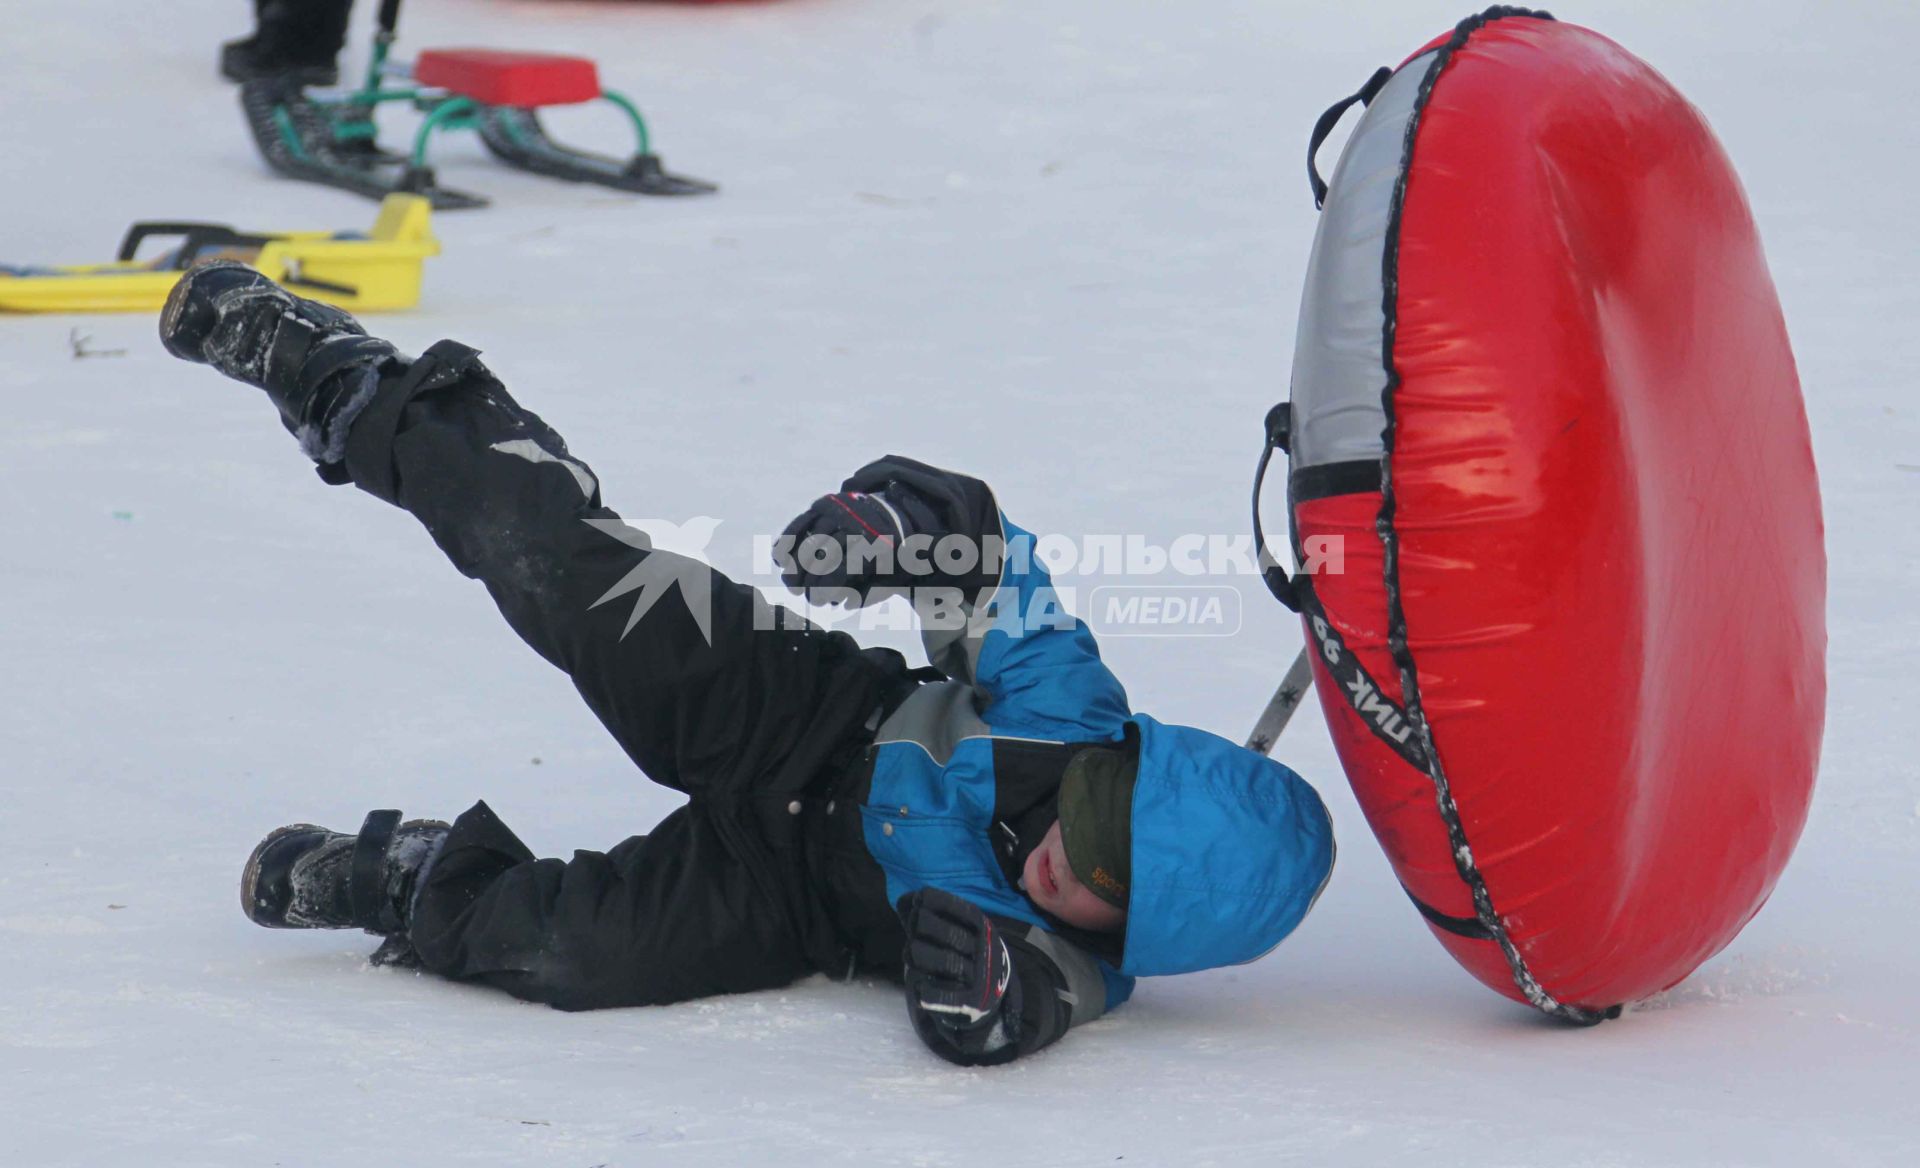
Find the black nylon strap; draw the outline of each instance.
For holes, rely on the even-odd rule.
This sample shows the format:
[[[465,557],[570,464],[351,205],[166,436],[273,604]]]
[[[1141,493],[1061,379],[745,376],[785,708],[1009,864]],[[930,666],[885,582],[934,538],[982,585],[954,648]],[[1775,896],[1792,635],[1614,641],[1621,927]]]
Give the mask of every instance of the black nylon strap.
[[[314,352],[321,326],[305,317],[288,312],[273,319],[274,332],[268,346],[263,379],[267,385],[286,387],[297,386],[301,381],[301,372],[309,356]],[[276,393],[274,399],[278,405],[281,399]],[[256,327],[253,336],[259,335]]]
[[[385,892],[385,868],[388,849],[402,817],[399,810],[376,810],[367,815],[356,839],[349,879],[349,898],[355,927],[379,931],[381,905]]]
[[[1301,602],[1295,594],[1297,583],[1272,553],[1264,531],[1261,516],[1261,500],[1265,477],[1275,449],[1286,451],[1290,445],[1291,406],[1282,402],[1268,412],[1265,422],[1265,443],[1257,468],[1252,494],[1252,519],[1256,553],[1263,581],[1277,600],[1291,611],[1301,612]]]
[[[1422,916],[1435,926],[1447,932],[1464,938],[1478,940],[1491,940],[1495,939],[1492,931],[1476,917],[1457,917],[1444,914],[1421,900],[1402,885],[1403,890]]]
[[[1323,207],[1329,188],[1317,169],[1317,152],[1347,110],[1357,103],[1364,105],[1369,104],[1394,74],[1391,68],[1383,66],[1378,69],[1357,92],[1337,102],[1322,114],[1311,131],[1307,154],[1307,168],[1316,210]]]
[[[1295,469],[1290,476],[1290,494],[1293,504],[1350,494],[1380,493],[1382,484],[1381,466],[1378,459],[1364,459],[1322,464]]]

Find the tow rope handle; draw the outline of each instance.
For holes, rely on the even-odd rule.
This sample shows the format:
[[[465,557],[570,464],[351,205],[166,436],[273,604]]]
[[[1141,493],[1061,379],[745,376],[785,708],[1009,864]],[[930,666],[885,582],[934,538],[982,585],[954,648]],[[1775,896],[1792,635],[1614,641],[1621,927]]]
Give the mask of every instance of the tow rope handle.
[[[1296,614],[1301,611],[1301,602],[1297,592],[1297,584],[1271,550],[1263,528],[1261,506],[1264,481],[1275,449],[1290,453],[1291,435],[1291,405],[1284,402],[1276,405],[1268,412],[1265,422],[1266,435],[1264,448],[1259,460],[1252,492],[1252,519],[1255,548],[1262,580],[1278,601]]]
[[[1307,154],[1307,167],[1310,185],[1316,209],[1323,208],[1329,187],[1318,171],[1316,160],[1318,151],[1346,111],[1356,104],[1368,105],[1394,74],[1391,68],[1383,66],[1378,69],[1357,92],[1337,102],[1323,113],[1315,124],[1310,135]]]

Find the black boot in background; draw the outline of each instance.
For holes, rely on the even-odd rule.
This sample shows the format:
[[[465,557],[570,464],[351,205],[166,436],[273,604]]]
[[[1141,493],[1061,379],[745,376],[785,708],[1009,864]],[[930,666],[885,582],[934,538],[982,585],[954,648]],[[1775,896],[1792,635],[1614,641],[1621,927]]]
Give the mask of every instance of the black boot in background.
[[[446,837],[447,823],[420,819],[401,823],[399,811],[372,811],[356,836],[306,824],[289,825],[271,832],[252,852],[244,869],[241,890],[243,911],[254,923],[271,928],[361,928],[387,938],[403,934],[410,923],[415,892],[421,874]]]
[[[256,30],[251,36],[222,45],[219,70],[226,79],[240,83],[266,76],[289,76],[306,85],[334,85],[338,80],[337,56],[343,47],[351,13],[352,0],[255,0]]]

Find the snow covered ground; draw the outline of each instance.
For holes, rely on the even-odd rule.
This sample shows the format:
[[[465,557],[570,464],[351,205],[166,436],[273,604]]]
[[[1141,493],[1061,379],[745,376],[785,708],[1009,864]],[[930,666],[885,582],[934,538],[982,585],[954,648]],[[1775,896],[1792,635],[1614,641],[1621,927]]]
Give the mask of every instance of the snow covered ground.
[[[296,818],[350,827],[369,806],[448,816],[484,795],[543,852],[609,845],[667,812],[675,798],[638,777],[556,674],[527,652],[404,514],[316,483],[257,396],[164,357],[146,317],[0,318],[0,1165],[63,1165],[1373,1164],[1520,1165],[1912,1164],[1920,1146],[1915,887],[1920,884],[1920,781],[1906,700],[1920,628],[1920,412],[1908,373],[1920,360],[1908,57],[1920,16],[1909,4],[1589,2],[1560,9],[1650,59],[1706,111],[1746,178],[1795,338],[1822,472],[1831,552],[1831,705],[1820,790],[1802,845],[1771,904],[1731,947],[1671,994],[1590,1032],[1555,1027],[1473,983],[1426,934],[1365,829],[1311,704],[1278,753],[1322,785],[1335,812],[1343,861],[1318,910],[1290,943],[1252,967],[1144,983],[1130,1006],[1016,1068],[970,1073],[936,1062],[910,1034],[895,990],[812,979],[785,990],[668,1008],[571,1016],[363,963],[363,936],[266,933],[235,911],[239,863],[264,830]],[[585,51],[647,107],[669,163],[726,185],[714,200],[649,202],[500,171],[469,141],[443,144],[442,178],[498,197],[492,210],[443,216],[423,307],[376,323],[405,347],[464,338],[575,445],[629,519],[721,517],[715,563],[745,572],[751,544],[864,459],[894,449],[984,475],[1023,524],[1071,532],[1238,532],[1262,411],[1285,390],[1296,298],[1314,219],[1300,167],[1305,131],[1323,106],[1468,12],[1466,0],[1294,5],[1262,0],[798,0],[715,8],[512,0],[415,0],[402,47],[467,42]],[[101,260],[134,218],[200,218],[273,228],[356,228],[373,205],[266,175],[211,61],[246,18],[241,0],[0,4],[0,258],[21,263]],[[1141,709],[1239,735],[1298,644],[1298,629],[1247,580],[1244,628],[1233,639],[1110,639],[1106,651]],[[574,113],[560,125],[614,144],[616,126]]]

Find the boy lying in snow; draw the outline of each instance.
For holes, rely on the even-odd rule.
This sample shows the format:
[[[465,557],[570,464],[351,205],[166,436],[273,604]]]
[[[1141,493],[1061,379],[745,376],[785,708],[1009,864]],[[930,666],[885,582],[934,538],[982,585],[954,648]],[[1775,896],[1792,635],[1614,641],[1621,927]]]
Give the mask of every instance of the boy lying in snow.
[[[352,484],[417,516],[461,573],[482,581],[515,631],[572,679],[586,702],[643,772],[690,797],[649,834],[567,860],[535,858],[483,802],[448,825],[375,811],[355,836],[300,824],[273,831],[247,861],[241,894],[248,917],[266,927],[364,928],[389,938],[375,959],[407,962],[568,1010],[661,1003],[782,985],[809,972],[903,976],[914,1029],[938,1055],[961,1064],[1001,1063],[1036,1050],[1128,998],[1135,975],[1176,973],[1247,961],[1271,949],[1302,920],[1332,869],[1328,814],[1315,792],[1289,769],[1210,734],[1133,714],[1083,623],[1043,614],[1054,605],[1046,573],[1017,551],[1032,538],[1004,520],[984,482],[900,458],[879,460],[816,503],[788,529],[813,547],[957,536],[1009,552],[961,577],[931,580],[969,600],[961,627],[925,628],[931,670],[773,610],[757,591],[651,545],[602,505],[597,480],[540,419],[518,405],[469,349],[445,340],[411,360],[337,310],[294,297],[244,265],[217,262],[190,271],[170,297],[159,326],[168,351],[264,389],[326,482]],[[788,560],[785,582],[866,603],[907,580],[845,556]]]

